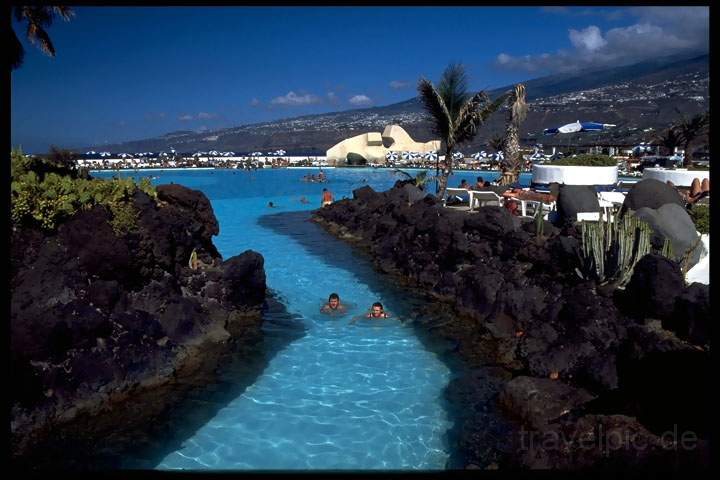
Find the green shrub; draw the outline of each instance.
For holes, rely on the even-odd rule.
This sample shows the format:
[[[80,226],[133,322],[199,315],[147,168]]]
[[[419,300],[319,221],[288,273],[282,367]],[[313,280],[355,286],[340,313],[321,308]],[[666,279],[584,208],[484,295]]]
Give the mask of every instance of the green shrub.
[[[710,220],[709,205],[693,205],[689,212],[692,219],[695,224],[697,231],[703,234],[709,234]]]
[[[14,151],[11,156],[11,219],[16,224],[35,224],[46,230],[54,230],[60,222],[83,210],[88,210],[96,205],[103,205],[109,208],[113,216],[111,223],[117,234],[125,234],[136,228],[138,213],[130,201],[137,189],[144,191],[153,198],[158,198],[155,189],[148,179],[143,179],[137,186],[132,178],[105,180],[84,177],[81,173],[69,167],[56,165],[41,159],[23,157],[22,152]]]
[[[549,165],[570,166],[617,166],[617,161],[611,157],[606,155],[600,155],[582,154],[575,157],[569,157],[553,161]]]
[[[110,204],[110,208],[114,218],[110,222],[115,233],[119,235],[124,235],[137,229],[137,222],[139,213],[132,203],[127,202],[123,203]]]

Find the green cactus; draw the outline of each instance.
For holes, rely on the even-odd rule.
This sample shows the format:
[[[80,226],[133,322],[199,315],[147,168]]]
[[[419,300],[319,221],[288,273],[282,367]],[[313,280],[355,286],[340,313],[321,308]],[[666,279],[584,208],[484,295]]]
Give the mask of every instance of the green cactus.
[[[635,265],[642,257],[651,251],[651,230],[648,224],[635,216],[627,215],[621,218],[616,214],[615,216],[608,215],[603,221],[595,222],[581,222],[582,243],[581,254],[581,268],[585,278],[594,278],[600,286],[612,283],[618,286],[624,286],[630,279]],[[671,247],[663,246],[663,256],[670,252]]]
[[[544,224],[542,204],[537,207],[535,214],[535,229],[536,237],[542,238],[544,233]]]

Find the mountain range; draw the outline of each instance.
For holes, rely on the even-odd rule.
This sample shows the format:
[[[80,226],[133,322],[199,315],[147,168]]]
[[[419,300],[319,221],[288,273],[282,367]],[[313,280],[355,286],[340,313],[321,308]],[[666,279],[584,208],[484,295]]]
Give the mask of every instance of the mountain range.
[[[707,53],[659,58],[630,65],[584,71],[570,75],[552,75],[525,81],[529,111],[521,132],[523,144],[566,145],[628,145],[648,140],[684,116],[689,116],[709,110],[709,58]],[[181,152],[216,150],[245,154],[256,151],[286,150],[288,155],[324,155],[326,150],[343,139],[369,131],[382,131],[387,124],[400,124],[417,142],[435,139],[430,122],[417,96],[405,101],[384,106],[302,116],[205,132],[177,131],[158,137],[84,148],[117,152],[169,151],[170,146]],[[459,148],[475,151],[486,147],[488,139],[503,133],[507,108],[492,114],[473,140]],[[542,135],[543,129],[563,125],[577,120],[607,123],[617,126],[603,132],[549,136]],[[487,91],[489,97],[494,98],[513,87],[508,86]]]

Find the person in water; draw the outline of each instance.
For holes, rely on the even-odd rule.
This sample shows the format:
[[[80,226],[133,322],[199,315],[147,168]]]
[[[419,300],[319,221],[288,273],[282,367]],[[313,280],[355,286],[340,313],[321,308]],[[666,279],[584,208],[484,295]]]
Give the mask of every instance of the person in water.
[[[336,293],[331,293],[328,299],[328,303],[323,306],[320,311],[323,313],[346,312],[346,306],[342,304],[341,305],[339,295]]]
[[[307,204],[311,202],[304,196],[301,196],[299,201],[303,204]]]
[[[321,204],[322,207],[332,204],[334,200],[332,193],[325,188],[323,188],[323,190]]]
[[[369,313],[366,314],[366,318],[389,318],[391,315],[387,312],[384,311],[383,305],[379,302],[374,302]]]
[[[271,201],[270,201],[267,206],[269,208],[276,208],[277,206]]]

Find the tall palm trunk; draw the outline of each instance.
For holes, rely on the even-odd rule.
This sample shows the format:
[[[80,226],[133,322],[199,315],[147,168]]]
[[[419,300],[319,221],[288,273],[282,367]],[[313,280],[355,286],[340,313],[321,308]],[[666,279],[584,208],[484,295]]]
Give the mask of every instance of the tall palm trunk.
[[[517,84],[514,89],[513,93],[508,97],[510,107],[507,117],[507,124],[504,142],[504,159],[502,169],[502,177],[500,182],[503,186],[517,182],[519,177],[522,160],[520,155],[519,140],[519,131],[520,125],[525,119],[527,114],[526,93],[525,88],[523,84]]]
[[[444,195],[447,188],[449,177],[452,173],[452,147],[446,147],[445,159],[443,163],[442,173],[439,177],[438,184],[438,198],[442,199]]]
[[[691,167],[693,163],[692,159],[692,155],[693,153],[691,149],[692,147],[692,143],[694,142],[685,142],[684,147],[683,168],[687,168]]]
[[[500,185],[508,185],[517,182],[519,177],[521,164],[519,141],[519,133],[518,128],[513,122],[509,122],[506,131],[506,139],[504,143],[504,161],[502,167],[502,177],[500,181]]]

